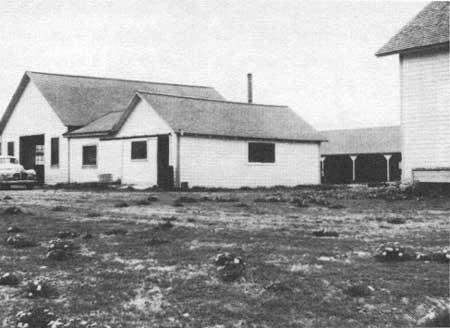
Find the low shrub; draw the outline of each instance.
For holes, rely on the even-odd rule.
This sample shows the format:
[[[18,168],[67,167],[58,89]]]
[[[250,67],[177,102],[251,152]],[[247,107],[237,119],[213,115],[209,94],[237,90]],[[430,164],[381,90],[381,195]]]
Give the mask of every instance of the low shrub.
[[[69,208],[61,205],[59,205],[54,207],[53,206],[52,211],[60,212],[65,211],[69,210],[67,209]]]
[[[330,209],[341,209],[345,208],[345,206],[341,204],[336,203],[334,204],[329,204],[328,207]]]
[[[8,195],[4,197],[3,200],[10,200],[14,199],[10,196]]]
[[[15,248],[22,248],[33,247],[37,246],[37,243],[33,240],[23,236],[19,234],[14,235],[16,236],[11,236],[7,237],[5,241],[7,245],[13,246]]]
[[[73,242],[69,241],[66,241],[58,238],[58,239],[51,240],[49,243],[48,250],[46,255],[47,259],[55,261],[62,261],[70,259],[74,257],[75,253],[76,247]]]
[[[309,206],[308,201],[304,199],[295,197],[291,201],[291,203],[295,205],[297,207],[305,208]]]
[[[4,273],[4,274],[0,276],[0,285],[9,286],[14,286],[19,284],[20,283],[20,279],[17,275],[7,272],[9,273]]]
[[[391,245],[390,244],[386,245],[382,245],[377,248],[375,256],[375,259],[382,262],[396,262],[412,260],[414,258],[404,247],[397,245],[399,244],[395,244]]]
[[[345,294],[351,297],[365,297],[369,296],[373,293],[374,289],[372,286],[368,286],[364,284],[360,283],[356,284],[351,284],[344,288],[343,290],[344,294]]]
[[[392,218],[388,218],[386,221],[387,223],[392,224],[404,224],[406,223],[406,219],[401,217],[394,217]]]
[[[145,245],[150,246],[158,246],[166,244],[170,243],[169,242],[169,241],[165,239],[155,238],[154,238],[147,240],[145,243]]]
[[[244,276],[245,272],[245,264],[241,258],[233,254],[228,252],[224,252],[219,254],[215,257],[213,262],[216,267],[216,272],[219,278],[220,279],[225,282],[230,282],[235,281],[239,279]]]
[[[177,202],[186,203],[195,203],[199,202],[199,199],[187,196],[182,196],[178,198],[174,201],[176,202],[179,201]]]
[[[124,228],[113,228],[104,232],[105,235],[126,235],[128,232],[128,230]]]
[[[155,196],[151,195],[147,197],[147,200],[150,202],[154,202],[158,201],[158,198]]]
[[[278,281],[274,281],[264,286],[265,290],[272,292],[288,292],[292,291],[292,288],[290,287],[285,283]]]
[[[433,299],[429,298],[429,300],[433,301],[434,305],[428,312],[425,316],[421,318],[417,321],[417,325],[421,327],[450,327],[450,317],[449,313],[450,307],[445,301],[440,301]]]
[[[416,255],[416,259],[420,261],[430,261],[442,263],[449,263],[450,261],[450,248],[444,248],[442,250],[428,254],[417,253]]]
[[[10,206],[12,207],[9,207],[4,210],[4,214],[7,215],[16,215],[21,214],[24,212],[21,209],[15,206]]]
[[[150,205],[153,203],[150,200],[146,199],[141,199],[136,201],[136,205],[142,205],[140,206],[146,205]]]
[[[182,201],[178,198],[179,199],[177,199],[173,202],[173,206],[176,207],[183,207],[184,205]]]
[[[84,234],[81,238],[85,240],[89,240],[93,238],[93,235],[90,233],[88,232]]]
[[[313,230],[313,235],[317,237],[339,237],[339,235],[338,233],[334,231],[330,231],[323,229],[322,230],[314,231]]]
[[[119,208],[123,208],[131,206],[125,201],[120,201],[116,203],[115,203],[114,207]]]
[[[284,202],[288,202],[288,199],[286,199],[280,196],[266,196],[268,197],[257,198],[253,201],[259,203],[275,203]]]
[[[59,238],[63,239],[68,238],[70,239],[78,237],[79,235],[78,233],[74,231],[67,230],[65,231],[60,231],[56,233],[56,237]]]
[[[101,213],[99,212],[88,212],[87,215],[87,217],[97,217],[101,216]]]
[[[175,225],[171,222],[174,220],[170,220],[170,217],[169,220],[165,219],[161,219],[164,221],[160,223],[159,223],[157,227],[159,229],[164,230],[168,230],[173,228],[174,226]]]
[[[6,232],[9,233],[20,233],[25,232],[25,229],[15,226],[11,226],[7,228]]]
[[[56,320],[54,313],[48,309],[40,307],[35,308],[25,311],[19,311],[16,315],[16,322],[18,328],[49,328],[52,323]]]
[[[34,281],[31,281],[27,283],[24,289],[24,296],[28,298],[50,298],[54,296],[56,296],[56,290],[49,282],[42,280],[38,280]]]

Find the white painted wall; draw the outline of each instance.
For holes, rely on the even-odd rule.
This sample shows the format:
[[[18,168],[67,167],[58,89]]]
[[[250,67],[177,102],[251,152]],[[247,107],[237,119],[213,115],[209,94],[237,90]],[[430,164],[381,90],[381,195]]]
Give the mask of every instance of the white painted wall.
[[[195,186],[236,188],[244,186],[254,187],[261,186],[273,186],[277,185],[292,186],[303,184],[320,184],[320,156],[318,143],[283,143],[277,142],[275,146],[275,153],[276,163],[248,163],[248,142],[239,140],[188,137],[182,136],[180,142],[180,151],[181,155],[180,172],[182,182],[188,182],[190,187]]]
[[[121,179],[123,184],[147,185],[152,186],[157,184],[157,137],[135,137],[137,138],[108,140],[100,141],[99,166],[98,174],[108,173],[112,174],[114,180]],[[161,118],[147,102],[141,100],[136,106],[115,138],[127,138],[136,136],[140,136],[160,134],[168,134],[173,132],[166,122]],[[131,160],[131,143],[135,141],[147,141],[147,160]],[[176,154],[172,146],[174,138],[171,137],[169,148],[169,161],[172,166],[175,162]]]
[[[100,148],[100,142],[99,138],[73,138],[69,140],[70,144],[70,182],[73,183],[94,182],[98,181],[99,168],[100,164],[103,160],[100,156],[101,151]],[[91,146],[96,144],[97,148],[97,166],[82,166],[82,150],[83,146]]]
[[[167,134],[172,132],[171,128],[146,101],[142,100],[135,106],[133,111],[124,124],[120,130],[116,137],[124,137],[137,136],[157,134]]]
[[[27,136],[31,135],[44,134],[44,141],[45,183],[52,184],[62,182],[67,182],[67,139],[61,135],[67,131],[67,129],[31,80],[25,89],[12,114],[2,134],[2,155],[7,155],[7,143],[13,141],[15,145],[15,156],[19,157],[20,153],[19,146],[19,140],[20,136]],[[60,153],[59,165],[55,167],[50,166],[50,140],[54,137],[59,137]]]
[[[450,167],[450,108],[449,99],[450,95],[449,68],[449,50],[444,50],[419,52],[401,55],[400,59],[401,71],[401,121],[402,143],[402,181],[409,183],[412,179],[412,169],[421,168]]]
[[[157,185],[157,137],[151,138],[140,138],[123,140],[124,153],[123,162],[123,167],[122,184],[128,184],[145,185],[152,186]],[[135,141],[147,141],[147,159],[131,159],[131,143]]]

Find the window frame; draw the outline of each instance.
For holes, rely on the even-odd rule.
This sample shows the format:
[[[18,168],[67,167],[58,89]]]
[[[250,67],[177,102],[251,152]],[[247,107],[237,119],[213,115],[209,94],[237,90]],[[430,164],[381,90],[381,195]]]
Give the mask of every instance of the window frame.
[[[249,142],[248,145],[248,164],[265,165],[274,165],[276,162],[276,144],[272,142]],[[273,153],[268,157],[270,158],[264,158],[264,154],[260,154],[255,156],[254,152],[258,149],[252,149],[252,147],[263,146],[261,145],[268,146],[269,146],[269,150]],[[263,149],[259,149],[259,151],[263,151],[263,153],[267,152],[268,148],[264,151]]]
[[[147,140],[134,140],[136,141],[131,141],[130,146],[130,157],[131,161],[147,161],[148,159],[148,144]],[[133,149],[133,146],[136,145],[136,146],[140,144],[145,144],[145,157],[136,157],[135,158],[136,154],[133,150],[137,151],[139,149]]]
[[[97,168],[98,162],[98,148],[97,144],[91,144],[87,145],[82,145],[82,164],[82,168]],[[85,163],[85,148],[95,148],[95,164],[87,163]]]
[[[51,145],[50,154],[50,163],[51,167],[59,167],[60,161],[60,138],[58,137],[54,137],[50,139],[50,147]],[[54,147],[54,141],[56,141],[56,150]]]
[[[15,145],[14,141],[9,141],[7,144],[7,155],[10,156],[14,157],[15,156],[14,152],[15,154]],[[11,153],[10,149],[11,150],[13,151]],[[11,146],[11,149],[10,148]]]

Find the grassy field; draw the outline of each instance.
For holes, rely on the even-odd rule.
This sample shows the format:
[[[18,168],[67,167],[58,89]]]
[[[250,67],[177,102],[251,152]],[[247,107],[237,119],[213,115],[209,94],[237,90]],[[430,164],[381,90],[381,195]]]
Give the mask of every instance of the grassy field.
[[[17,286],[0,286],[0,323],[4,327],[16,327],[16,312],[39,306],[50,308],[62,322],[79,319],[72,327],[305,327],[414,327],[418,321],[437,301],[449,302],[449,263],[416,261],[380,262],[374,258],[378,245],[397,241],[412,252],[433,252],[449,246],[449,197],[394,199],[385,196],[385,189],[340,187],[224,192],[158,192],[45,190],[0,192],[0,274],[7,272],[18,274],[22,282]],[[58,232],[67,230],[81,234],[71,240],[78,247],[72,260],[53,261],[46,258],[47,244]],[[213,260],[216,255],[225,252],[235,253],[245,262],[245,276],[233,282],[219,280]],[[26,282],[44,278],[54,287],[54,293],[48,297],[29,299],[23,294]],[[5,244],[4,240],[12,234],[5,231],[12,226],[24,228],[22,235],[37,241],[36,247],[16,248]],[[353,285],[370,286],[368,294],[349,296],[348,287]],[[339,237],[317,237],[312,233],[322,228],[339,233]],[[18,207],[19,214],[10,207]],[[84,238],[87,232],[93,238]]]

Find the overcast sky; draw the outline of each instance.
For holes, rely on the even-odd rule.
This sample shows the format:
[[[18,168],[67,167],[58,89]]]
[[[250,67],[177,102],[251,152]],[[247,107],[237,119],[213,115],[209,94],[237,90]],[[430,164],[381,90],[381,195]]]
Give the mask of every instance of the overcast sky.
[[[0,16],[0,112],[6,107],[25,70],[112,77],[213,86],[229,100],[246,101],[246,72],[252,72],[254,76],[254,102],[289,105],[317,129],[328,129],[399,124],[399,72],[397,56],[377,58],[373,54],[409,20],[425,6],[427,2],[338,2],[237,0],[233,1],[128,0],[106,1],[78,0],[74,1],[0,0],[1,7]]]

